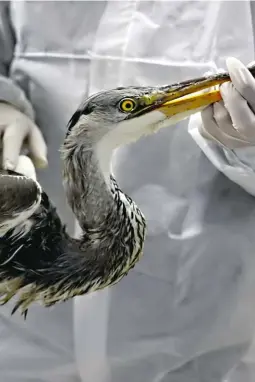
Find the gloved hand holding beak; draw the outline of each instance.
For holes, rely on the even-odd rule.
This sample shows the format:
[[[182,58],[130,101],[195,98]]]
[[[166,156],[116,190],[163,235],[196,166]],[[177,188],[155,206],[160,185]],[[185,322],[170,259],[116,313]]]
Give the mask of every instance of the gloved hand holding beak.
[[[236,149],[246,147],[255,146],[255,79],[246,67],[238,60],[234,58],[228,58],[226,62],[228,71],[232,81],[224,83],[220,86],[220,92],[222,97],[222,101],[213,104],[209,106],[201,112],[201,118],[202,122],[198,127],[199,132],[205,139],[216,142],[223,145],[229,149]]]

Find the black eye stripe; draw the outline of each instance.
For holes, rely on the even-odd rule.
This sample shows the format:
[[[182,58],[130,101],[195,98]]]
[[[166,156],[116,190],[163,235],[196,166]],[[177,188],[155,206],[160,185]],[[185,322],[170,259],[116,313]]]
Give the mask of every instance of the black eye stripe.
[[[67,128],[66,136],[68,136],[70,133],[72,129],[78,121],[81,116],[84,115],[88,115],[93,112],[93,111],[95,107],[91,105],[89,105],[83,109],[79,109],[75,112],[71,118],[68,123]]]
[[[67,130],[66,135],[67,136],[69,135],[73,127],[78,121],[81,115],[81,111],[79,110],[77,110],[73,115],[69,121],[67,126]]]
[[[95,107],[93,105],[89,105],[84,109],[82,110],[81,115],[87,115],[93,112],[93,111]]]

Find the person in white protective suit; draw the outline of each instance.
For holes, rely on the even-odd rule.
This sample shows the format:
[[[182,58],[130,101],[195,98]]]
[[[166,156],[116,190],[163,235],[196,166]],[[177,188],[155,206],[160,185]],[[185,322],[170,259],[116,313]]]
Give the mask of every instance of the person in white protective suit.
[[[0,128],[3,138],[4,154],[3,165],[15,169],[24,137],[28,136],[28,148],[37,166],[49,164],[47,169],[38,169],[38,179],[55,204],[71,231],[74,227],[73,217],[67,206],[61,183],[61,167],[58,149],[63,140],[67,122],[84,95],[119,86],[169,84],[223,68],[229,70],[233,82],[221,87],[223,101],[176,125],[119,150],[114,154],[113,171],[120,185],[139,205],[148,220],[148,231],[143,259],[122,282],[111,288],[58,305],[49,310],[36,305],[31,308],[25,322],[18,315],[10,316],[12,304],[0,307],[0,382],[255,382],[255,353],[252,348],[255,328],[255,81],[243,65],[254,60],[255,3],[247,1],[168,1],[68,2],[0,2]]]

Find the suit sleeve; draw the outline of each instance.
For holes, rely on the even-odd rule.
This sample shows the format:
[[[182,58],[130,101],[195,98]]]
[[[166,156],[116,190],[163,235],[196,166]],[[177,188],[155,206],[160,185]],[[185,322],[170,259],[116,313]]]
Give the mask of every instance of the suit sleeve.
[[[6,102],[11,104],[29,117],[29,118],[34,119],[34,113],[33,108],[31,104],[27,98],[25,92],[16,84],[14,80],[9,77],[10,70],[15,50],[16,41],[14,29],[12,27],[10,15],[10,2],[2,1],[0,3],[0,102]]]

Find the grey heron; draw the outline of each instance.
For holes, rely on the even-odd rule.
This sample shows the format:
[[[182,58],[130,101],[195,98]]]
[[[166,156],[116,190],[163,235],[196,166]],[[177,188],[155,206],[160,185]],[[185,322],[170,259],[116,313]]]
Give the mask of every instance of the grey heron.
[[[124,87],[100,92],[91,96],[83,102],[68,123],[66,136],[60,151],[63,162],[63,183],[68,202],[82,230],[81,238],[72,238],[61,221],[54,206],[35,178],[27,175],[22,169],[14,171],[1,171],[0,178],[0,289],[1,303],[5,304],[17,295],[12,314],[18,309],[25,318],[31,302],[40,302],[43,306],[48,307],[76,296],[105,288],[118,282],[132,269],[142,256],[146,230],[146,220],[134,201],[120,189],[111,172],[111,156],[114,149],[183,119],[220,99],[220,91],[213,87],[231,79],[226,73],[207,77],[203,77],[166,86],[150,87]],[[249,69],[255,75],[255,66]],[[204,88],[210,91],[203,92]]]

